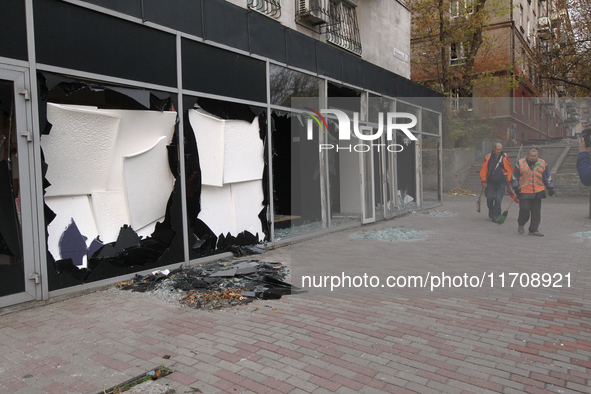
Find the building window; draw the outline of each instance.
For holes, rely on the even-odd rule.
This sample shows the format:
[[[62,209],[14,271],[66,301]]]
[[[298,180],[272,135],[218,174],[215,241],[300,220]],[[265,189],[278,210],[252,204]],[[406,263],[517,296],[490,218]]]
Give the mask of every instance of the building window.
[[[452,66],[464,64],[465,62],[465,54],[464,47],[462,43],[452,43],[450,46],[450,63]]]
[[[525,115],[525,105],[526,107],[525,101],[525,97],[526,97],[524,92],[522,92],[522,100],[521,104],[522,108],[522,115]]]
[[[460,97],[459,89],[455,88],[450,91],[449,95],[450,99],[450,105],[451,109],[456,111],[460,110],[467,111],[473,111],[473,94],[471,93],[466,97]]]
[[[345,1],[340,1],[330,0],[329,7],[329,22],[326,29],[327,37],[327,41],[341,47],[354,53],[360,56],[362,51],[359,30],[359,26],[356,13],[356,9],[351,0]]]
[[[248,0],[247,4],[248,8],[259,12],[273,18],[279,18],[281,15],[281,11],[280,0]]]
[[[524,32],[524,16],[523,7],[521,4],[519,8],[520,15],[519,19],[520,23],[520,28],[521,32]]]
[[[452,0],[450,3],[450,14],[451,18],[455,18],[459,17],[463,15],[468,15],[474,12],[473,0]]]

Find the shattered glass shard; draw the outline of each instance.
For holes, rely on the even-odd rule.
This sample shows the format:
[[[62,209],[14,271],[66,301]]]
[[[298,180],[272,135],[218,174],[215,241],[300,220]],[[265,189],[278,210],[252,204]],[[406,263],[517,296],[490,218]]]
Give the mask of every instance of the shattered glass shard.
[[[79,266],[84,265],[84,258],[87,253],[86,243],[73,218],[72,217],[70,224],[62,234],[59,243],[60,254],[63,259],[72,259],[74,265]]]

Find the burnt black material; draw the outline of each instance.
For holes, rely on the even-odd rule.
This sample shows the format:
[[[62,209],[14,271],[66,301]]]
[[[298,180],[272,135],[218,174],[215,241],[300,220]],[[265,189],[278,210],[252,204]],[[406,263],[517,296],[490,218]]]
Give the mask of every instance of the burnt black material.
[[[300,289],[288,283],[283,281],[289,272],[279,263],[254,260],[238,262],[220,260],[189,269],[177,269],[167,274],[160,272],[144,276],[137,276],[129,283],[125,282],[119,284],[120,289],[142,292],[150,291],[161,288],[172,288],[186,292],[180,302],[196,308],[214,309],[234,306],[250,302],[255,298],[264,299],[280,299],[282,295],[298,293]]]
[[[176,70],[176,36],[144,26],[57,0],[34,0],[34,7],[36,53],[37,61],[41,63],[119,77],[167,86],[177,86]]]
[[[0,13],[0,43],[0,56],[22,60],[28,60],[26,23],[25,2],[21,0],[2,0],[2,9]]]

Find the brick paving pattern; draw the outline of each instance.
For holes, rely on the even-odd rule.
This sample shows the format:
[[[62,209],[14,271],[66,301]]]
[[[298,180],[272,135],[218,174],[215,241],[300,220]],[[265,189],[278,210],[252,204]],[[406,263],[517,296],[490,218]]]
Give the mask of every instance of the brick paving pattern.
[[[427,241],[387,243],[356,239],[354,254],[343,252],[354,229],[268,252],[260,258],[295,264],[310,251],[321,273],[336,257],[346,263],[342,266],[371,272],[373,259],[387,258],[391,270],[410,260],[418,273],[422,270],[477,273],[485,269],[526,272],[527,262],[547,272],[572,272],[572,287],[556,292],[534,289],[497,291],[483,288],[478,294],[467,292],[383,290],[356,294],[338,293],[329,296],[315,291],[218,311],[195,310],[166,302],[152,295],[110,289],[0,316],[0,393],[44,394],[49,393],[97,393],[163,364],[175,372],[160,381],[183,393],[253,393],[591,393],[591,309],[589,271],[591,260],[591,240],[569,236],[574,232],[591,231],[587,199],[561,198],[543,201],[541,238],[517,235],[517,207],[513,207],[506,223],[502,227],[485,220],[486,213],[475,213],[475,198],[447,197],[439,209],[458,213],[451,217],[412,215],[363,227],[367,229],[400,226],[426,232]]]

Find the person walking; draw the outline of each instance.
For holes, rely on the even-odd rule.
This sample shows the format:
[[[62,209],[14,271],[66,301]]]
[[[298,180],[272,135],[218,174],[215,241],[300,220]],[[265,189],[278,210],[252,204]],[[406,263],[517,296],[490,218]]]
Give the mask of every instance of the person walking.
[[[503,144],[496,143],[491,153],[486,155],[480,172],[481,183],[485,190],[485,195],[487,199],[487,204],[489,211],[489,218],[496,223],[501,213],[501,205],[503,197],[505,193],[505,186],[510,183],[513,171],[508,156],[502,152]]]
[[[554,186],[551,179],[550,170],[545,161],[539,158],[538,147],[534,145],[528,152],[526,158],[520,159],[515,166],[511,183],[513,188],[516,192],[519,200],[518,233],[523,234],[525,231],[524,226],[532,217],[529,227],[529,235],[543,237],[544,235],[539,230],[539,226],[541,219],[541,207],[542,199],[546,197],[546,187],[550,196],[554,196]]]
[[[576,165],[578,174],[583,185],[587,186],[591,186],[591,147],[586,146],[585,138],[579,138],[579,152]],[[582,131],[588,135],[591,134],[591,129],[587,129]]]

